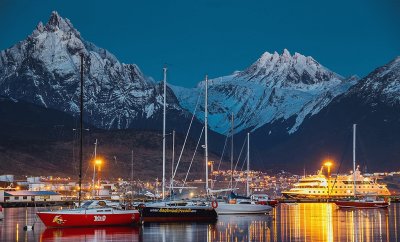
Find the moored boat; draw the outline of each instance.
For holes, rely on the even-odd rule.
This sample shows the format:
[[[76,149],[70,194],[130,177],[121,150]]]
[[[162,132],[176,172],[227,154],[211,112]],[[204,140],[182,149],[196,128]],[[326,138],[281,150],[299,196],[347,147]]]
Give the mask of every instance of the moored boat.
[[[272,207],[274,207],[278,205],[279,203],[279,201],[274,199],[270,199],[268,195],[266,194],[253,194],[251,197],[252,200],[256,202],[256,204],[268,205]]]
[[[143,204],[139,205],[138,208],[140,210],[143,222],[215,222],[218,216],[212,204],[208,202],[199,203],[180,201],[169,201],[166,199],[165,188],[165,141],[166,103],[166,76],[167,68],[164,68],[164,95],[163,129],[163,167],[162,190],[162,201]],[[205,92],[205,164],[208,160],[207,135],[207,78],[206,76],[205,85],[206,83]],[[206,191],[208,191],[208,166],[206,166]],[[171,177],[173,181],[174,172]]]
[[[388,208],[390,204],[390,202],[386,200],[381,200],[371,199],[365,198],[367,199],[346,200],[343,200],[335,201],[335,204],[340,208],[361,208],[366,209],[373,208]]]
[[[143,222],[215,222],[218,217],[217,213],[213,206],[206,203],[197,203],[181,201],[170,201],[168,202],[161,202],[149,203],[139,206],[139,210],[141,211],[142,219]]]
[[[272,208],[272,207],[266,204],[261,204],[256,201],[253,200],[248,197],[244,197],[238,196],[232,192],[231,193],[228,198],[228,202],[219,202],[217,208],[216,206],[216,210],[219,215],[230,214],[261,214],[268,213]]]
[[[335,201],[335,204],[340,208],[358,208],[362,209],[373,208],[386,208],[390,205],[389,201],[385,198],[385,200],[378,200],[377,196],[372,197],[371,194],[364,194],[365,198],[363,199],[358,199],[356,189],[357,191],[357,185],[356,180],[357,182],[356,165],[356,124],[353,124],[353,188],[353,196],[354,196],[353,200],[347,200],[349,199]],[[358,167],[357,170],[358,172]]]
[[[86,201],[80,208],[72,209],[67,209],[48,211],[36,212],[41,221],[48,227],[56,228],[67,227],[98,226],[128,225],[140,222],[140,213],[136,210],[121,210],[110,207],[105,206],[104,201]]]
[[[264,214],[269,212],[272,208],[272,207],[268,205],[258,204],[256,202],[252,201],[239,201],[236,203],[219,202],[218,207],[217,206],[216,210],[219,215],[232,214]]]

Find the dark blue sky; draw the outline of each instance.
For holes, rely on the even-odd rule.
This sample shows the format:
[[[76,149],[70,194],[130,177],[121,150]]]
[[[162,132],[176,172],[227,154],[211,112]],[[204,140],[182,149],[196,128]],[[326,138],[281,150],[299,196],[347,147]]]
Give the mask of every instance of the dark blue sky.
[[[161,79],[163,63],[169,63],[169,81],[173,84],[192,87],[208,73],[212,77],[222,76],[247,67],[265,51],[281,53],[285,47],[292,53],[296,52],[312,56],[323,65],[344,76],[356,74],[362,77],[377,67],[386,63],[400,54],[400,0],[337,0],[331,1],[297,0],[210,0],[154,1],[150,0],[134,1],[90,1],[60,0],[22,1],[0,0],[0,49],[7,48],[29,35],[39,21],[47,22],[52,10],[58,11],[61,16],[69,18],[85,39],[111,51],[124,63],[136,63],[146,75],[152,76],[157,80]]]

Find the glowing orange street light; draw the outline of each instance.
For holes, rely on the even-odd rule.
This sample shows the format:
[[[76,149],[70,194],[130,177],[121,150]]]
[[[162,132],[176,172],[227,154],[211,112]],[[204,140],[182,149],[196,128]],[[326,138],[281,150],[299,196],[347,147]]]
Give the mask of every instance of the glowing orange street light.
[[[330,169],[333,164],[333,162],[329,160],[325,162],[324,165],[325,166],[327,167],[328,171],[328,177],[332,176],[331,175],[331,173]]]
[[[102,160],[98,159],[95,160],[95,165],[99,166],[100,167],[102,163]]]
[[[98,168],[98,181],[97,183],[99,184],[100,173],[101,167],[103,161],[101,159],[97,159],[94,161],[93,172],[93,197],[95,194],[95,189],[96,189],[95,185],[96,179],[95,181],[96,165]]]

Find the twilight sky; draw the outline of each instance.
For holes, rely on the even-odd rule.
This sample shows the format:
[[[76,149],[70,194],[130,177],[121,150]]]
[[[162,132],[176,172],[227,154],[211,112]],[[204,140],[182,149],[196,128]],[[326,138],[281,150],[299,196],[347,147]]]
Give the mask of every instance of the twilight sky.
[[[356,74],[362,77],[377,67],[385,64],[400,54],[400,0],[300,0],[176,0],[108,1],[56,0],[24,1],[0,0],[0,50],[10,47],[31,33],[39,21],[46,23],[52,11],[56,9],[62,17],[69,18],[75,27],[80,31],[83,38],[113,53],[121,62],[137,64],[145,74],[158,80],[162,79],[162,68],[165,62],[169,67],[169,82],[180,86],[192,87],[208,73],[211,78],[229,74],[236,70],[242,70],[247,67],[266,51],[282,53],[285,47],[293,54],[297,52],[312,56],[323,65],[343,76]]]

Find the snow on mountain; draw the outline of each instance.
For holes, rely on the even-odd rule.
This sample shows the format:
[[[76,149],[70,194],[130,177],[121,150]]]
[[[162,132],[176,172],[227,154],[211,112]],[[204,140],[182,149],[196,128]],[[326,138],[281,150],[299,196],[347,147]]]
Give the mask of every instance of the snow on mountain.
[[[24,40],[9,48],[0,52],[0,95],[4,95],[12,98],[26,100],[49,108],[53,108],[73,114],[78,114],[79,108],[80,53],[85,55],[84,72],[84,78],[85,119],[102,128],[127,128],[132,126],[134,120],[152,118],[158,111],[162,110],[162,85],[155,83],[152,79],[144,76],[137,65],[120,63],[115,56],[106,50],[98,47],[82,38],[80,33],[75,29],[69,20],[61,17],[57,12],[53,12],[47,24],[39,23],[33,33]],[[172,91],[168,89],[168,109],[182,111]]]
[[[237,71],[230,75],[209,80],[209,123],[212,130],[227,135],[231,126],[230,122],[232,112],[235,118],[235,133],[249,128],[254,130],[262,126],[282,119],[287,120],[295,115],[295,123],[286,128],[289,134],[296,131],[307,115],[315,115],[335,97],[345,92],[357,82],[358,78],[354,77],[346,79],[322,66],[311,57],[307,57],[297,53],[292,56],[286,48],[280,56],[277,52],[272,54],[267,52],[262,55],[257,61],[244,71]],[[198,94],[203,92],[204,80],[195,88],[186,88],[171,86],[178,98],[182,107],[191,111],[196,103]],[[196,115],[198,119],[203,120],[204,115],[201,110],[205,109],[201,106],[200,110]]]
[[[379,102],[383,102],[390,105],[400,104],[400,57],[397,57],[392,61],[385,65],[376,69],[364,78],[347,93],[344,95],[345,97],[354,95],[362,99],[365,103],[369,103],[373,105]]]

